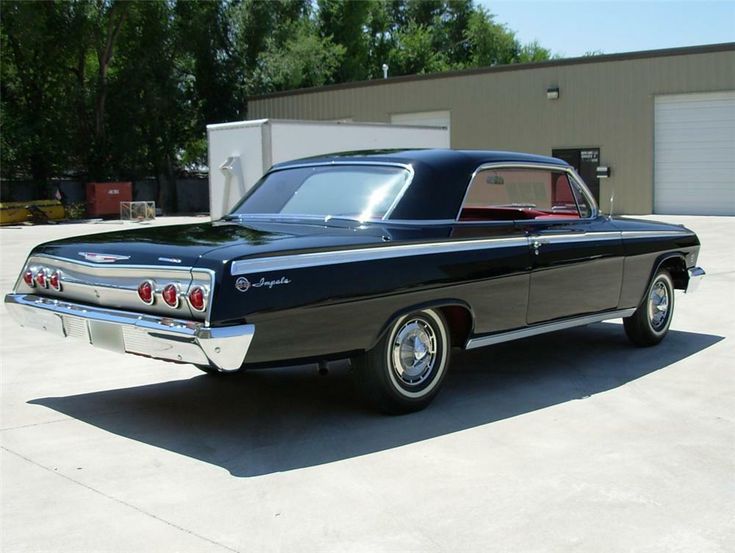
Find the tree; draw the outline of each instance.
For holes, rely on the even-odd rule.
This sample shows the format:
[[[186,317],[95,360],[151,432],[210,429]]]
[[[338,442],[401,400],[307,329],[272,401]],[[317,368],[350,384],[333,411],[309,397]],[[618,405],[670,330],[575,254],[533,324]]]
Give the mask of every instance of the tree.
[[[381,65],[389,63],[391,75],[417,74],[481,66],[548,59],[552,54],[536,42],[521,46],[512,31],[494,20],[492,14],[471,0],[74,0],[37,2],[4,0],[0,12],[0,174],[5,178],[31,177],[41,185],[51,177],[74,173],[85,179],[133,179],[155,175],[161,184],[164,207],[172,208],[174,201],[173,174],[206,164],[206,124],[246,118],[247,96],[252,94],[382,77]]]
[[[328,37],[321,37],[315,31],[314,23],[308,20],[302,20],[291,24],[289,38],[281,45],[273,37],[266,42],[266,50],[258,57],[258,66],[254,74],[254,78],[260,91],[266,92],[324,85],[334,81],[334,77],[345,55],[345,47],[336,44]]]
[[[469,54],[468,65],[472,67],[487,66],[512,63],[518,59],[520,47],[513,33],[503,25],[494,22],[494,18],[485,8],[478,8],[470,16],[465,33],[465,38],[468,44]]]
[[[430,73],[448,70],[451,66],[444,52],[432,49],[432,30],[411,20],[406,28],[397,32],[395,44],[389,55],[390,65],[392,72],[397,75]]]
[[[550,50],[542,47],[537,41],[533,41],[533,42],[526,44],[521,47],[515,62],[524,63],[544,61],[552,58],[553,57]]]
[[[356,2],[349,0],[318,0],[317,4],[318,8],[317,15],[321,37],[341,47],[343,54],[334,75],[334,79],[339,82],[367,79],[367,63],[369,56],[369,38],[365,31],[371,9],[371,2]]]
[[[2,72],[0,76],[2,154],[1,161],[3,176],[22,177],[30,176],[38,185],[44,183],[52,175],[66,171],[70,148],[69,131],[72,120],[70,116],[68,58],[69,51],[64,46],[68,28],[68,12],[48,3],[5,2],[2,7],[0,22],[1,58]]]

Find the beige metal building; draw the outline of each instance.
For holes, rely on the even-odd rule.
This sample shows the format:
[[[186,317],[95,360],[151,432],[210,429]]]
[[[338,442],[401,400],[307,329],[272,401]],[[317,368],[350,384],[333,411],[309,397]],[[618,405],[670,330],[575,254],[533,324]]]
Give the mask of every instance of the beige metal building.
[[[718,214],[735,215],[735,43],[567,59],[352,83],[250,97],[248,118],[266,118],[406,123],[449,126],[452,148],[514,150],[560,157],[575,165],[598,197],[602,208],[607,211],[614,191],[614,213]],[[597,166],[610,167],[610,178],[596,178]]]

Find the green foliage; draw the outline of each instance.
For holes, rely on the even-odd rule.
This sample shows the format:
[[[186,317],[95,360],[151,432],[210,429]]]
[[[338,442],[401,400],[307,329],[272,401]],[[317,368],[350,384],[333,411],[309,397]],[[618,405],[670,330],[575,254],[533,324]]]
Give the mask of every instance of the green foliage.
[[[324,85],[334,81],[334,76],[341,63],[346,51],[346,47],[334,43],[330,37],[321,37],[315,31],[313,22],[307,19],[291,23],[287,39],[282,43],[274,36],[266,41],[265,50],[258,58],[254,78],[260,92],[267,92]]]
[[[342,55],[332,72],[336,81],[343,82],[364,79],[370,45],[368,36],[364,31],[371,8],[371,3],[362,1],[358,2],[347,0],[317,0],[318,31],[323,38],[329,40],[330,44],[335,44],[341,47]]]
[[[70,92],[69,74],[65,63],[67,58],[66,36],[69,29],[69,7],[47,3],[6,3],[2,4],[0,32],[0,61],[2,68],[0,79],[2,154],[1,162],[3,175],[24,173],[42,182],[53,173],[62,170],[71,153],[70,145],[65,135],[65,127],[69,124]]]
[[[38,2],[3,0],[0,11],[0,173],[3,178],[31,178],[41,185],[53,176],[75,174],[88,179],[132,179],[154,176],[162,183],[166,203],[171,204],[174,192],[170,184],[176,171],[197,170],[206,163],[206,124],[246,118],[247,95],[349,81],[382,78],[382,64],[390,65],[390,76],[427,73],[489,65],[539,61],[551,58],[551,53],[536,42],[522,46],[511,31],[493,19],[492,14],[471,0],[64,0]]]
[[[536,40],[521,47],[520,52],[519,50],[517,61],[521,63],[539,62],[551,59],[554,57],[549,50],[540,46]]]
[[[473,67],[513,63],[518,60],[519,53],[521,48],[513,33],[503,25],[495,23],[491,14],[481,7],[470,15],[468,24],[465,33],[465,38],[469,46],[469,66]]]
[[[389,65],[394,74],[417,74],[438,72],[450,69],[450,65],[445,52],[432,48],[433,35],[431,29],[420,24],[410,20],[406,28],[397,32],[394,47],[389,54]]]

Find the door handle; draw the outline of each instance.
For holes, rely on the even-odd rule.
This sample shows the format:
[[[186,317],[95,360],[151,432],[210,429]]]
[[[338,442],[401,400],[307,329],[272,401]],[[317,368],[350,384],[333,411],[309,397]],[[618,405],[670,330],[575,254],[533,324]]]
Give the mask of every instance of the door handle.
[[[533,240],[531,243],[535,255],[539,255],[539,249],[542,245],[542,242],[538,240]]]

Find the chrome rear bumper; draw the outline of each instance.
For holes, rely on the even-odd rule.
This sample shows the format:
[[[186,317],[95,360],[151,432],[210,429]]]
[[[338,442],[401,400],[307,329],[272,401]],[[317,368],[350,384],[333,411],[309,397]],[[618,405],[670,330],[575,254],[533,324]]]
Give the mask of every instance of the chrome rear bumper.
[[[687,287],[684,293],[694,293],[700,285],[701,281],[705,275],[705,271],[699,267],[693,267],[688,269],[688,275],[689,277]]]
[[[89,306],[56,300],[30,294],[9,294],[5,296],[5,306],[20,326],[47,331],[61,337],[78,338],[98,347],[122,353],[133,353],[166,360],[213,366],[222,371],[238,370],[242,365],[254,335],[254,325],[242,325],[213,328],[205,326],[202,322],[190,321]]]

